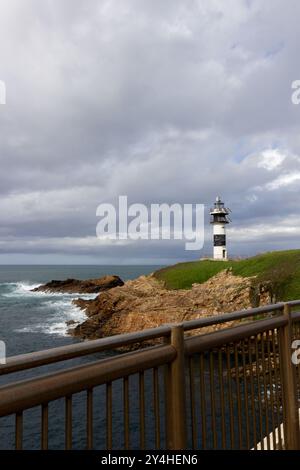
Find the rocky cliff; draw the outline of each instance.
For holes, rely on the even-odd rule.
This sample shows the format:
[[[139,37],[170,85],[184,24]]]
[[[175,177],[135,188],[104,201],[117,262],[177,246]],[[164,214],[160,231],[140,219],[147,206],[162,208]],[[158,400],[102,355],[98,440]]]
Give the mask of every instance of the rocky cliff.
[[[150,328],[156,327],[162,324],[186,321],[208,316],[244,309],[271,302],[271,292],[268,284],[259,284],[254,287],[253,278],[249,278],[234,276],[230,269],[226,269],[202,284],[194,284],[190,290],[167,290],[162,283],[152,276],[142,276],[132,281],[128,281],[121,287],[116,287],[102,293],[93,300],[84,300],[80,299],[73,301],[76,305],[84,309],[88,317],[86,321],[79,325],[72,331],[73,335],[86,339],[93,339]],[[220,325],[213,327],[208,330],[225,327]],[[207,333],[208,328],[200,330]]]

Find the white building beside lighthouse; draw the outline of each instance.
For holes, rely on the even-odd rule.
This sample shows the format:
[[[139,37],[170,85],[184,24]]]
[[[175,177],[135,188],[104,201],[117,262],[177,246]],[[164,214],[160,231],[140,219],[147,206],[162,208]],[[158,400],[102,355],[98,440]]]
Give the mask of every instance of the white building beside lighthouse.
[[[217,197],[213,208],[210,209],[211,221],[210,223],[213,225],[213,258],[217,260],[227,260],[228,258],[227,250],[226,245],[226,225],[231,221],[228,216],[231,211],[225,207],[223,202],[221,201],[220,197]]]

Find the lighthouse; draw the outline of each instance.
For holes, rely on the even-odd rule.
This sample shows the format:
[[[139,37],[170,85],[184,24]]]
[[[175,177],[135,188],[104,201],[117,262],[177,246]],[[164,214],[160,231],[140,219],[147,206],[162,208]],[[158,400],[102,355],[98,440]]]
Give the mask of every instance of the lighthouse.
[[[213,251],[213,259],[218,260],[227,260],[228,258],[227,250],[226,245],[226,225],[231,222],[230,218],[228,216],[231,210],[225,207],[220,197],[217,197],[213,207],[210,211],[211,219],[210,223],[213,225],[213,242],[214,246]]]

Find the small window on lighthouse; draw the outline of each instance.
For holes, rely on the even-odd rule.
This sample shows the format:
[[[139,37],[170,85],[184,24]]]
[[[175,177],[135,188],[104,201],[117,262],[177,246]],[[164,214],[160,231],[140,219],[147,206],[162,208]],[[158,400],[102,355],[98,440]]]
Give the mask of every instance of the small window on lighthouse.
[[[227,250],[223,249],[223,259],[225,259],[226,255],[226,251]]]

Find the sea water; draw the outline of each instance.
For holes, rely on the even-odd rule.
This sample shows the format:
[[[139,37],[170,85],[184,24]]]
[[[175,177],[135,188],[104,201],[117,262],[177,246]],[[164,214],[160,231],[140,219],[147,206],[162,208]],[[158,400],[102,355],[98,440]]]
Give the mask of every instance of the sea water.
[[[124,280],[132,279],[144,274],[152,273],[158,266],[145,266],[0,266],[0,340],[5,341],[7,356],[12,356],[75,343],[81,340],[68,335],[66,322],[70,320],[81,322],[86,318],[84,312],[71,302],[78,297],[88,299],[94,298],[95,294],[84,295],[80,294],[50,293],[32,292],[32,289],[53,279],[60,280],[68,278],[86,279],[91,278],[98,278],[105,275],[118,275]],[[49,448],[59,449],[64,447],[64,400],[59,400],[49,405]],[[74,448],[85,448],[85,394],[74,395],[73,406],[74,410],[73,437]],[[37,449],[40,445],[40,409],[35,409],[24,412],[24,447],[28,449]],[[95,446],[100,448],[105,446],[105,438],[102,431],[105,426],[105,418],[101,412],[105,404],[105,393],[99,389],[98,394],[94,399],[95,429]],[[21,372],[0,377],[0,385],[4,385],[10,382],[43,374],[66,367],[66,364],[53,364],[38,369]],[[0,449],[6,449],[13,448],[14,438],[14,417],[0,418]],[[120,423],[116,422],[115,447],[121,447],[123,438],[121,416],[117,409],[122,405],[122,389],[121,384],[117,384],[114,390],[114,399],[116,420],[120,419]],[[68,361],[67,367],[103,358],[109,353],[103,353]],[[133,440],[137,440],[137,416],[133,418],[131,425]],[[133,378],[131,400],[135,401],[137,397]]]

